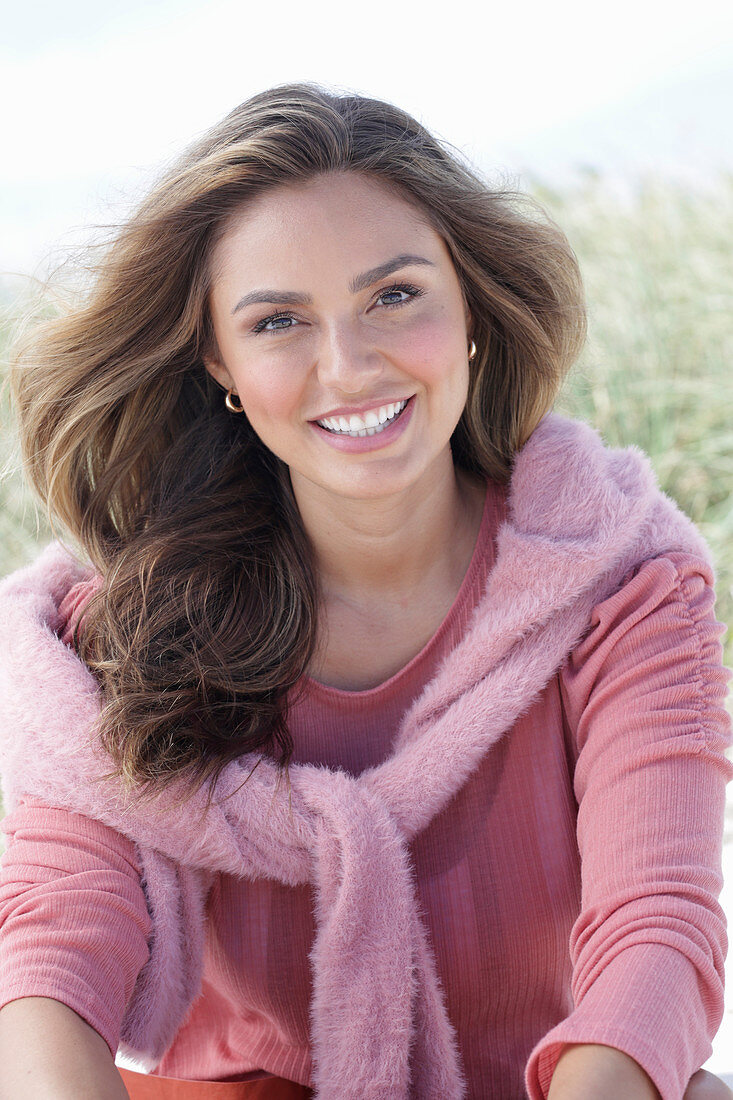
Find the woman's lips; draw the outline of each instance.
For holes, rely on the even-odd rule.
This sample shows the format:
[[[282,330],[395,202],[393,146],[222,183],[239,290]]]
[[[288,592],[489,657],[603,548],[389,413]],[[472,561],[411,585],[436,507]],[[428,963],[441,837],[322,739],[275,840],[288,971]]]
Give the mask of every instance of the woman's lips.
[[[314,421],[323,421],[329,418],[337,418],[344,417],[348,420],[353,413],[363,418],[364,414],[370,411],[376,411],[382,408],[390,405],[395,406],[404,404],[410,398],[403,395],[397,397],[379,401],[372,400],[371,402],[332,410],[318,417],[310,418]]]
[[[380,432],[370,435],[352,437],[346,433],[340,434],[322,427],[315,421],[310,422],[311,427],[327,442],[335,449],[345,453],[362,453],[379,449],[392,443],[403,433],[411,419],[415,398],[413,394],[400,414]]]

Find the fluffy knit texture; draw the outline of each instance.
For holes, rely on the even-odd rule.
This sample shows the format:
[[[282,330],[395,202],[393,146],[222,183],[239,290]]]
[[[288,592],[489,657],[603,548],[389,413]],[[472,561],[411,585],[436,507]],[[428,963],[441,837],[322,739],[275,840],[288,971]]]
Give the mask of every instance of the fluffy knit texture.
[[[101,696],[91,673],[59,638],[59,605],[70,588],[92,574],[59,543],[51,543],[34,563],[0,584],[0,616],[8,643],[0,668],[0,765],[6,809],[15,809],[19,795],[33,795],[104,822],[136,842],[153,929],[149,961],[141,972],[123,1022],[121,1050],[152,1069],[159,1063],[197,994],[201,984],[207,892],[216,873],[313,885],[317,931],[310,959],[312,973],[311,1034],[316,1100],[459,1099],[467,1094],[458,1048],[417,897],[408,844],[450,801],[498,739],[524,714],[589,628],[592,608],[619,588],[626,573],[643,561],[679,549],[711,563],[707,547],[694,525],[658,487],[648,459],[637,449],[611,450],[588,425],[548,413],[517,456],[509,490],[507,519],[497,535],[496,558],[482,601],[466,634],[404,717],[391,758],[358,776],[308,764],[290,765],[290,799],[272,762],[248,753],[225,768],[210,810],[204,813],[205,790],[182,808],[174,806],[175,786],[154,805],[141,806],[114,780],[99,779],[111,766],[95,738]]]

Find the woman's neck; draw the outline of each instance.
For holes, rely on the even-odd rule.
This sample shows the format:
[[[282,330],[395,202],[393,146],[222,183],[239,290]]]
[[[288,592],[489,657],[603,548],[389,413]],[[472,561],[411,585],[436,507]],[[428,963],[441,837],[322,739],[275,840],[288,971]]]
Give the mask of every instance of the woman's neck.
[[[470,561],[481,521],[485,496],[484,481],[456,469],[451,462],[407,490],[385,498],[366,500],[334,499],[294,481],[293,487],[306,531],[313,547],[324,601],[336,599],[363,607],[385,598],[402,601],[432,585],[459,587]]]

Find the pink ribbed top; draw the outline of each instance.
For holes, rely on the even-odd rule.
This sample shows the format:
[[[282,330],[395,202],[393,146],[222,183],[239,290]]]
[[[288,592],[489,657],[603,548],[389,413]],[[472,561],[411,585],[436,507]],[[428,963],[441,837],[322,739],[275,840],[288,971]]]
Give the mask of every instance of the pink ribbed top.
[[[685,1045],[702,1066],[722,1016],[725,921],[718,904],[724,787],[731,766],[705,735],[728,738],[725,684],[710,576],[700,560],[674,552],[642,565],[595,611],[589,633],[533,705],[489,753],[452,802],[410,845],[420,900],[473,1100],[544,1098],[563,1042],[601,1042],[624,1050],[644,1066],[666,1100],[681,1100]],[[115,1052],[124,1008],[148,953],[149,920],[133,843],[102,824],[28,798],[2,824],[9,839],[0,881],[0,1005],[23,995],[47,995],[66,1003],[98,1030]],[[157,1070],[164,1076],[211,1080],[269,1073],[312,1085],[309,1045],[310,953],[315,933],[312,890],[263,879],[252,882],[221,874],[211,890],[203,991]],[[405,668],[375,689],[350,693],[307,680],[289,715],[296,760],[358,773],[388,758],[402,715],[464,633],[494,562],[494,537],[504,515],[505,491],[490,482],[475,552],[455,602],[434,637]],[[69,617],[85,595],[73,589],[64,604]]]

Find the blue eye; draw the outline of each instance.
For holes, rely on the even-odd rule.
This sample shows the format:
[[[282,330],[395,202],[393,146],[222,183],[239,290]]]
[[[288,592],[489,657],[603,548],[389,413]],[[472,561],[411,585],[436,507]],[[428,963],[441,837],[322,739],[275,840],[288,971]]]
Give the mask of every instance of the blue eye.
[[[423,294],[422,290],[410,284],[395,284],[380,291],[376,300],[377,305],[381,303],[384,308],[393,308],[402,306]],[[287,331],[301,323],[289,312],[280,312],[261,319],[253,327],[251,331],[255,334],[263,332],[280,332]],[[391,301],[384,300],[392,298]]]
[[[406,294],[406,292],[401,290],[397,291],[390,291],[380,296],[382,299],[385,305],[401,304],[401,302],[405,300],[405,298],[397,299],[397,301],[394,300],[397,295],[402,294]],[[394,301],[388,302],[383,300],[387,298],[392,298]]]
[[[420,296],[423,292],[414,286],[407,284],[396,284],[381,291],[378,297],[377,301],[382,300],[382,304],[388,308],[400,306],[405,304],[409,301]],[[387,298],[392,298],[397,300],[387,301],[383,300]],[[405,295],[405,297],[396,297],[399,295]]]
[[[256,333],[264,331],[283,331],[293,326],[292,323],[284,324],[278,322],[295,322],[296,319],[290,314],[286,313],[279,313],[265,318],[257,322],[252,331]]]

